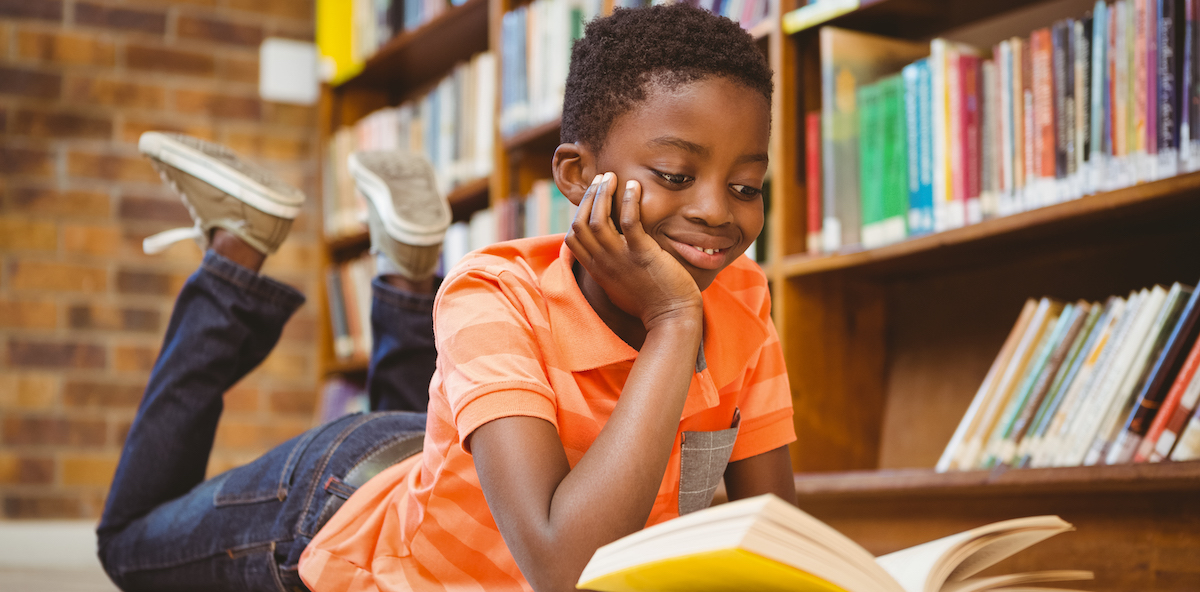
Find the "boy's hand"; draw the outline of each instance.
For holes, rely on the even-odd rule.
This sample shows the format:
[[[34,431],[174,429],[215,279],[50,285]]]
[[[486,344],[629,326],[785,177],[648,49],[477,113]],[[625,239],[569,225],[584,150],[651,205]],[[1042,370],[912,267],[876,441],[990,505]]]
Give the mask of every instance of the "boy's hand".
[[[637,181],[629,180],[623,193],[620,220],[621,232],[614,226],[611,215],[612,198],[616,183],[615,173],[608,172],[594,180],[581,201],[578,212],[566,237],[567,244],[575,256],[616,306],[641,320],[648,331],[658,324],[675,319],[689,318],[696,319],[702,310],[701,294],[694,280],[684,267],[645,232],[640,221],[642,187]]]

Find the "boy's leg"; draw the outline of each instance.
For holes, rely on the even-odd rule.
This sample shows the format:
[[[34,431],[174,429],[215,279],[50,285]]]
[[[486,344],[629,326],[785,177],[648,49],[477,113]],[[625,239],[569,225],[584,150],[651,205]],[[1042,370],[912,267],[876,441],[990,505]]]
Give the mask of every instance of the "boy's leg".
[[[443,238],[452,218],[447,200],[437,191],[433,168],[423,156],[393,151],[372,151],[352,154],[349,165],[360,191],[367,199],[371,249],[376,256],[378,277],[373,281],[372,328],[374,339],[368,377],[368,392],[372,410],[425,411],[428,405],[428,386],[435,369],[436,353],[433,336],[432,314],[434,297],[439,280],[434,277]]]
[[[224,148],[181,136],[147,133],[139,145],[163,177],[179,193],[196,221],[196,228],[147,240],[147,251],[161,250],[169,239],[196,238],[203,246],[211,246],[199,270],[186,282],[177,299],[160,354],[153,369],[144,397],[128,434],[98,531],[103,560],[119,563],[121,559],[105,556],[106,545],[132,522],[170,500],[178,498],[202,482],[226,390],[264,359],[275,344],[287,319],[305,300],[298,291],[256,273],[266,254],[274,251],[285,236],[304,196],[271,178],[268,173],[241,161]]]

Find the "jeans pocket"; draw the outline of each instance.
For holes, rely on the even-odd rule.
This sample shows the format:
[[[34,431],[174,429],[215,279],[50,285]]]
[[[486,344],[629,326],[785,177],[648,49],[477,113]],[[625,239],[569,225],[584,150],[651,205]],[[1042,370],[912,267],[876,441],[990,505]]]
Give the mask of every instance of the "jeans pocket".
[[[313,429],[277,447],[249,464],[232,469],[219,477],[222,481],[214,495],[214,506],[219,507],[268,501],[282,501],[288,497],[292,473],[300,457],[321,429]]]
[[[702,432],[698,431],[685,431],[681,445],[679,502],[679,514],[683,515],[709,506],[726,468],[738,433],[738,426],[723,430]]]

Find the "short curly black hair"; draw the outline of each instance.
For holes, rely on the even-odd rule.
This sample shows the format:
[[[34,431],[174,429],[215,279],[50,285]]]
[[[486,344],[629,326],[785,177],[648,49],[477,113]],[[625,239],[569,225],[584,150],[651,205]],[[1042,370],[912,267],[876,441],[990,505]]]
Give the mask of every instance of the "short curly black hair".
[[[560,138],[563,143],[579,142],[599,152],[613,121],[647,98],[650,85],[662,85],[668,88],[710,77],[728,77],[759,93],[770,103],[773,90],[772,72],[766,58],[756,46],[753,37],[728,18],[680,2],[637,9],[618,9],[610,16],[593,20],[587,25],[584,36],[574,44],[565,91]]]

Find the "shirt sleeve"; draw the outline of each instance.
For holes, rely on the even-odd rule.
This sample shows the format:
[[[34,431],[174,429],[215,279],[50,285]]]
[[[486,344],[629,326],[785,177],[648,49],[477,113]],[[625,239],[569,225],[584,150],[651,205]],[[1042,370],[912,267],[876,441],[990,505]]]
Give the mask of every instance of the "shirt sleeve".
[[[475,269],[458,273],[446,280],[434,312],[435,339],[438,352],[438,368],[460,442],[466,442],[469,435],[482,424],[507,416],[528,416],[544,419],[557,426],[555,396],[546,373],[543,353],[537,337],[549,332],[544,306],[533,284],[513,273]]]

